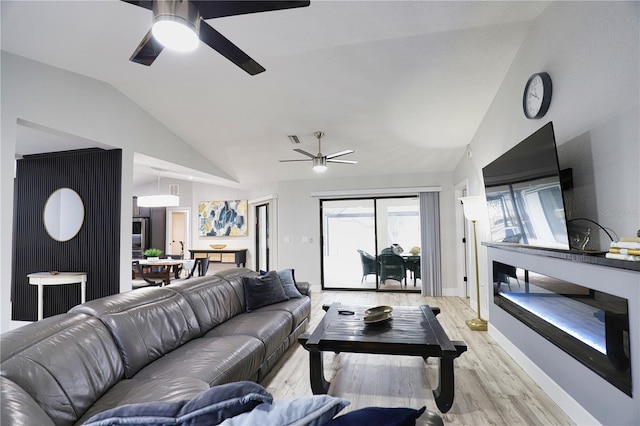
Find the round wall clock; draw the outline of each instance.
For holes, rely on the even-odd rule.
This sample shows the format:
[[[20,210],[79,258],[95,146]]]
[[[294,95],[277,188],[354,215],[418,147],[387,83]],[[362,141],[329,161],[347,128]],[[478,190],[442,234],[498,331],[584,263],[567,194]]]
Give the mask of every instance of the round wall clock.
[[[546,113],[550,105],[552,94],[552,83],[550,75],[545,72],[541,72],[532,75],[527,82],[525,86],[523,98],[523,108],[525,116],[530,119],[537,119],[543,117]]]

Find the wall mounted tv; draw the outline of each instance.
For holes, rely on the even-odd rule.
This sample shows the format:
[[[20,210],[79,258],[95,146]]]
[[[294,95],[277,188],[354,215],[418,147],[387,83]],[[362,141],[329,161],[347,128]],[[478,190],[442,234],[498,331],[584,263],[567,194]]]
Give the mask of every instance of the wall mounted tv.
[[[483,173],[492,239],[495,242],[505,242],[549,248],[569,250],[569,242],[565,212],[553,125],[551,121],[482,169]]]

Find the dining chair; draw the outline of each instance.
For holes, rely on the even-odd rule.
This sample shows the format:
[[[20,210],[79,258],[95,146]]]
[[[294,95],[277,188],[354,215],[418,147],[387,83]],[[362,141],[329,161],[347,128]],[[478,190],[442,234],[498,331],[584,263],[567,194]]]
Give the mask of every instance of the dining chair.
[[[209,266],[210,260],[208,256],[200,258],[196,258],[190,273],[187,278],[191,278],[193,276],[196,269],[198,270],[198,276],[202,276],[206,275]]]

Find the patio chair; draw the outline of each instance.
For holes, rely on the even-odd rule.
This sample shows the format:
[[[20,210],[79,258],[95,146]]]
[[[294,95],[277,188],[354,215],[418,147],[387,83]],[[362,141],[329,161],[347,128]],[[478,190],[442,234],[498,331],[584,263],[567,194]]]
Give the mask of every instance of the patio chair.
[[[384,284],[388,278],[398,281],[402,287],[402,280],[406,287],[406,267],[404,259],[400,256],[395,254],[380,254],[378,257],[381,267],[380,275],[382,284]]]
[[[358,249],[358,253],[360,254],[360,258],[362,267],[363,275],[362,274],[361,284],[365,280],[366,276],[372,274],[377,275],[376,260],[374,256],[362,250]]]

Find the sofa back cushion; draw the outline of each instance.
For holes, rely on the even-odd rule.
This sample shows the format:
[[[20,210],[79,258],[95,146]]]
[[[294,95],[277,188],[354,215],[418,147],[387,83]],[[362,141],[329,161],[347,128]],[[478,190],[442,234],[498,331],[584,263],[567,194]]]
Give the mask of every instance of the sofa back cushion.
[[[246,311],[246,303],[242,277],[253,277],[261,275],[257,272],[246,268],[233,268],[222,271],[216,273],[215,276],[222,278],[229,282],[229,283],[234,290],[242,306],[242,312]]]
[[[57,425],[71,425],[105,392],[123,378],[124,367],[117,347],[107,329],[98,319],[82,314],[62,314],[33,323],[3,334],[0,352],[0,374],[14,383],[31,397]],[[3,416],[6,402],[3,397]]]
[[[99,318],[109,329],[120,351],[124,366],[126,378],[131,378],[143,367],[172,350],[201,335],[200,328],[195,315],[189,304],[181,294],[166,288],[143,288],[98,299],[73,307],[69,312],[82,312]]]
[[[203,276],[204,277],[193,278],[173,284],[167,288],[173,290],[182,294],[189,303],[195,314],[201,329],[201,334],[204,334],[216,326],[241,313],[244,312],[244,308],[235,291],[231,284],[222,278],[213,275]]]

